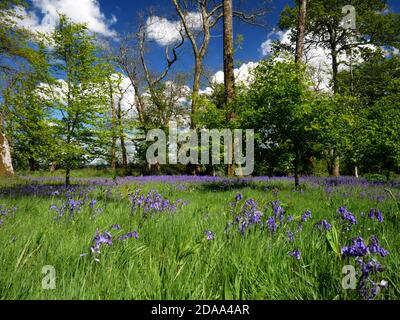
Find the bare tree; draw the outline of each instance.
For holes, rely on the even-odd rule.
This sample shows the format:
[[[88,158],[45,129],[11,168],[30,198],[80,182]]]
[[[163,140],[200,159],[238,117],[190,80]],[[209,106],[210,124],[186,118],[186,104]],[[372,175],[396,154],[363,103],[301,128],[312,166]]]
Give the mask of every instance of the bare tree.
[[[185,34],[191,45],[195,61],[194,68],[194,75],[192,89],[191,116],[191,127],[196,128],[194,116],[196,112],[199,96],[203,64],[204,59],[210,44],[212,30],[224,16],[224,3],[219,1],[205,0],[171,0],[180,19]],[[236,17],[247,23],[262,25],[258,22],[258,18],[265,15],[266,10],[258,10],[248,13],[232,8],[232,1],[230,1],[230,6],[227,7],[234,17]],[[201,30],[194,30],[190,16],[193,12],[197,13],[201,23]],[[233,55],[232,57],[232,66],[233,64]]]

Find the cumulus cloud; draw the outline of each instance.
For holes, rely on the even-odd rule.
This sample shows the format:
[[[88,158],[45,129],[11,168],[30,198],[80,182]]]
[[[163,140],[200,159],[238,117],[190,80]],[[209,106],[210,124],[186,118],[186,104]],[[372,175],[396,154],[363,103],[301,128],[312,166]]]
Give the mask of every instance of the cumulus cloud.
[[[36,31],[45,32],[51,32],[57,24],[59,13],[65,14],[73,21],[77,23],[86,23],[90,31],[109,37],[116,35],[116,32],[110,27],[117,22],[117,18],[113,14],[109,20],[101,11],[98,0],[32,0],[32,9],[29,11],[21,7],[17,7],[16,10],[23,18],[22,20],[17,22],[22,26]]]
[[[239,68],[235,68],[234,71],[235,80],[236,84],[244,85],[246,86],[250,85],[250,84],[252,80],[252,71],[259,65],[257,64],[259,63],[250,61],[250,62],[242,64]],[[224,72],[222,71],[218,71],[212,76],[210,80],[211,84],[223,84],[224,82]],[[204,89],[200,90],[200,94],[209,95],[213,94],[213,90],[211,87],[207,87]]]
[[[234,69],[235,81],[238,83],[248,85],[251,81],[251,71],[255,69],[259,63],[255,62],[251,62],[250,60],[250,62],[243,64],[238,68]],[[211,82],[216,84],[220,84],[224,83],[224,73],[223,71],[219,71],[211,78]]]
[[[278,41],[283,44],[289,45],[290,43],[290,31],[272,30],[274,31],[270,32],[267,36],[267,40],[261,44],[261,49],[260,47],[263,56],[267,56],[271,54],[273,50],[273,45],[274,41]]]
[[[156,16],[152,16],[147,19],[146,24],[146,32],[149,39],[153,40],[162,46],[167,46],[175,43],[180,41],[181,37],[180,32],[184,29],[180,20],[172,21],[165,18],[160,17]],[[196,31],[201,30],[202,26],[202,19],[200,14],[196,12],[191,12],[187,14],[185,19],[189,27],[192,31]]]

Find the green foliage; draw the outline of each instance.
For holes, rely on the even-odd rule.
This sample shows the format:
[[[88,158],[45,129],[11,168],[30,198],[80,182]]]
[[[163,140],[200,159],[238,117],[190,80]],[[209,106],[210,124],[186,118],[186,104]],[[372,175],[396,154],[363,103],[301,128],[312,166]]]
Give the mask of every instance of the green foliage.
[[[54,86],[54,91],[62,93],[54,96],[55,100],[52,101],[59,117],[54,118],[58,137],[61,141],[57,155],[59,160],[64,163],[67,170],[67,184],[70,170],[81,162],[86,162],[98,154],[102,141],[99,137],[96,124],[101,120],[101,116],[107,103],[107,96],[105,88],[107,72],[102,71],[101,65],[97,64],[96,47],[93,36],[89,36],[85,25],[72,23],[66,16],[60,15],[60,22],[51,37],[54,45],[53,54],[54,63],[52,67],[55,73],[63,77],[63,81],[58,81]]]
[[[256,132],[256,144],[259,148],[258,153],[264,157],[270,153],[276,153],[290,159],[295,175],[299,173],[299,167],[311,153],[315,134],[310,126],[312,120],[314,116],[312,102],[312,95],[308,87],[308,83],[305,79],[304,68],[291,61],[278,61],[272,59],[261,62],[254,72],[254,80],[240,109],[241,126],[248,128],[254,128]]]

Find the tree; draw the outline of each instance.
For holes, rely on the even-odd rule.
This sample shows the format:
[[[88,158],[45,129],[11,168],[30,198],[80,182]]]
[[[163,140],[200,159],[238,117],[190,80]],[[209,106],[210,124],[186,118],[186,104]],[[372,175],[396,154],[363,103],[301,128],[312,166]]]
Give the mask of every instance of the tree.
[[[339,88],[337,79],[340,65],[346,64],[346,60],[340,57],[345,56],[351,49],[354,55],[368,45],[385,46],[400,46],[400,27],[398,23],[399,15],[392,13],[383,14],[382,12],[387,8],[387,0],[356,0],[351,2],[356,11],[356,18],[355,29],[346,27],[342,22],[345,15],[342,10],[345,6],[349,4],[347,0],[316,0],[309,2],[307,10],[307,19],[305,27],[306,41],[307,45],[315,45],[320,46],[329,50],[331,56],[332,80],[333,92],[338,93]],[[298,22],[297,15],[299,11],[298,5],[292,8],[287,5],[281,14],[279,25],[281,29],[294,28]]]
[[[11,86],[17,82],[18,70],[18,66],[28,64],[37,59],[36,51],[29,45],[30,36],[30,32],[17,26],[17,22],[21,17],[14,8],[19,7],[26,7],[26,2],[22,0],[2,0],[0,3],[0,80],[6,90],[11,90]],[[5,133],[9,119],[6,118],[10,115],[4,103],[2,103],[0,113],[0,174],[13,174],[13,170],[11,158],[11,152],[8,141]]]
[[[70,179],[71,169],[80,162],[84,162],[96,156],[96,145],[100,142],[96,134],[96,122],[104,111],[104,107],[107,103],[107,98],[104,89],[105,78],[97,64],[96,49],[93,37],[88,35],[87,28],[84,24],[78,24],[71,22],[65,15],[60,15],[60,21],[52,35],[54,64],[53,69],[54,73],[62,77],[54,91],[55,95],[54,106],[59,116],[54,119],[58,133],[58,137],[61,141],[59,156],[65,165],[66,173],[65,185],[70,185]]]
[[[352,63],[351,56],[359,54],[366,51],[366,45],[387,46],[400,46],[400,32],[399,15],[391,13],[383,14],[383,12],[387,7],[387,0],[357,0],[350,2],[355,8],[356,12],[355,16],[357,20],[353,28],[349,28],[342,23],[344,17],[343,8],[350,3],[345,0],[316,0],[309,3],[307,11],[308,18],[305,26],[306,40],[307,45],[315,45],[329,50],[331,58],[332,82],[332,86],[334,94],[339,93],[339,82],[338,77],[340,65],[348,64],[347,59],[343,58],[350,55],[350,63]],[[299,12],[299,2],[296,7],[292,8],[287,5],[281,14],[279,25],[281,29],[294,28],[297,22],[297,12]],[[334,159],[335,164],[332,168],[330,175],[339,176],[339,157],[335,152],[336,148],[330,150],[331,155]]]
[[[37,170],[39,162],[50,157],[54,150],[53,135],[53,128],[51,123],[48,118],[49,111],[49,107],[46,102],[47,89],[42,83],[48,83],[52,80],[48,72],[48,65],[46,59],[46,53],[43,44],[38,50],[41,56],[40,61],[32,62],[30,70],[20,71],[15,83],[4,92],[4,104],[12,114],[12,118],[7,129],[13,148],[13,155],[14,161],[18,161],[24,163],[28,163],[31,171]]]
[[[210,44],[212,30],[216,27],[218,23],[224,16],[225,9],[229,21],[226,21],[224,36],[228,36],[227,42],[231,42],[230,36],[232,25],[232,17],[236,17],[244,22],[252,24],[259,24],[258,18],[264,16],[266,11],[265,8],[261,10],[256,9],[252,12],[246,13],[240,10],[233,8],[232,1],[217,2],[208,0],[171,0],[179,17],[185,34],[191,45],[194,58],[194,72],[192,89],[191,114],[191,129],[196,128],[195,117],[200,98],[199,91],[200,93],[201,78],[203,71],[203,62]],[[233,55],[232,48],[229,44],[226,53],[232,56],[226,62],[230,69],[233,64]],[[193,30],[193,13],[196,13],[200,23],[200,30]],[[232,70],[228,70],[228,77],[232,77]],[[234,91],[231,90],[234,88],[229,88],[231,95]]]
[[[284,61],[277,61],[270,59],[261,62],[254,72],[254,79],[249,90],[247,97],[243,102],[248,107],[242,106],[240,117],[243,126],[255,128],[258,142],[263,154],[275,152],[285,155],[290,160],[294,175],[296,189],[299,185],[299,179],[301,167],[312,151],[315,135],[310,125],[314,115],[312,105],[311,93],[308,87],[308,83],[305,79],[303,67],[290,60]]]

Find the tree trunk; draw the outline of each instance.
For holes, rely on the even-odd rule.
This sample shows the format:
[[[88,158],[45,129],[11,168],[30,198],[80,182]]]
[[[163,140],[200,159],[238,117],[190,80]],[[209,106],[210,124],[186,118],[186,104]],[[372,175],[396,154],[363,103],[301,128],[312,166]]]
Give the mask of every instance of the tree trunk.
[[[14,173],[12,162],[10,147],[8,143],[8,141],[6,137],[3,133],[0,133],[0,176],[12,176]]]
[[[235,88],[234,65],[234,59],[233,36],[233,11],[232,0],[224,0],[223,5],[223,23],[224,35],[223,39],[224,51],[224,74],[225,96],[225,105],[227,109],[227,121],[228,123],[235,118],[235,114],[232,109],[232,105],[235,97]],[[227,167],[227,176],[234,176],[235,170],[232,156],[232,163],[229,163]],[[233,143],[231,152],[233,156]]]
[[[117,115],[118,119],[119,135],[120,142],[121,146],[122,158],[122,165],[125,170],[126,170],[128,165],[127,156],[127,152],[126,148],[124,132],[122,118],[122,112],[121,103],[119,103],[118,107],[118,111]]]
[[[71,185],[70,180],[70,176],[71,170],[69,166],[70,165],[67,165],[66,172],[66,176],[65,183],[67,187]]]
[[[298,189],[300,185],[299,180],[299,153],[296,151],[294,162],[294,171],[295,185],[295,189]]]
[[[111,118],[112,134],[112,140],[110,154],[110,160],[111,168],[114,172],[116,168],[116,152],[117,132],[116,133],[117,127],[116,114],[115,110],[114,101],[113,91],[111,85],[110,86],[110,100],[111,114],[112,120]]]
[[[298,24],[297,29],[296,45],[295,62],[297,63],[301,63],[302,61],[303,54],[304,50],[305,38],[305,26],[306,20],[307,4],[307,0],[299,0]]]
[[[332,74],[333,90],[334,94],[337,94],[339,90],[338,85],[338,64],[336,47],[334,46],[331,51],[332,61]]]
[[[306,18],[307,0],[299,0],[298,22],[297,29],[296,43],[295,60],[296,64],[301,64],[302,62],[303,55],[305,43],[305,26]],[[295,189],[298,189],[300,184],[299,181],[299,170],[300,156],[298,150],[296,152],[294,162]]]
[[[29,168],[31,172],[33,172],[37,170],[36,162],[34,158],[31,158],[28,160],[29,164]]]
[[[202,58],[198,57],[195,62],[194,75],[193,90],[192,94],[191,113],[191,122],[190,126],[191,130],[196,128],[195,118],[195,114],[197,110],[197,106],[199,95],[201,78],[202,60]]]
[[[331,160],[332,162],[330,173],[330,176],[337,177],[341,176],[340,175],[340,172],[339,157],[336,156]]]

